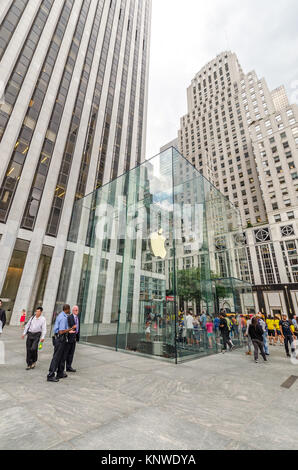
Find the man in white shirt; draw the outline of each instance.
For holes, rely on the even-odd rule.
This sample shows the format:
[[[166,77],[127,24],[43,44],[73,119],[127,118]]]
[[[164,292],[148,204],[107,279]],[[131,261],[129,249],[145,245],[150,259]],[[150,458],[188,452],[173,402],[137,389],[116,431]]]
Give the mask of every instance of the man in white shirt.
[[[189,312],[187,312],[185,321],[186,325],[186,331],[187,343],[189,344],[193,344],[193,324],[194,320],[192,314]]]
[[[26,357],[27,366],[26,370],[34,369],[38,358],[38,350],[39,342],[43,343],[45,338],[46,332],[46,319],[42,315],[43,309],[42,307],[38,307],[34,316],[31,317],[26,326],[22,336],[23,340],[27,334],[26,349],[27,347],[27,359]]]

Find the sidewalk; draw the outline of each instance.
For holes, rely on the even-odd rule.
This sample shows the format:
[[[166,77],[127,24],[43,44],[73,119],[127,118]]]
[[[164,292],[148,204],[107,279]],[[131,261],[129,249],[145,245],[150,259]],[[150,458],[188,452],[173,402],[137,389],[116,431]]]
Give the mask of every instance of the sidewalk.
[[[298,375],[298,366],[294,366],[285,357],[284,349],[279,346],[271,347],[270,363],[265,364],[262,359],[256,364],[240,350],[178,365],[78,344],[74,362],[77,373],[71,375],[57,383],[46,383],[46,376],[53,350],[49,337],[40,355],[36,370],[25,371],[25,341],[21,340],[21,329],[14,327],[6,327],[1,338],[5,345],[6,365],[0,365],[0,449],[119,449],[145,449],[156,450],[167,449],[186,450],[199,449],[298,449],[298,381],[289,389],[281,388],[281,384],[291,375]]]

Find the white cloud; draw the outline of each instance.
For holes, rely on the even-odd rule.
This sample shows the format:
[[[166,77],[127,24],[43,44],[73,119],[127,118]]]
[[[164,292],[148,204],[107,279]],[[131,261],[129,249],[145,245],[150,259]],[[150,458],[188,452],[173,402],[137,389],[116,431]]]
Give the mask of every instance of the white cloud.
[[[187,103],[186,90],[195,74],[209,61],[224,50],[231,50],[237,54],[244,71],[256,70],[258,76],[264,76],[272,89],[284,83],[291,93],[291,83],[298,78],[298,31],[297,27],[298,9],[298,0],[250,0],[250,2],[240,2],[236,0],[211,0],[207,2],[200,0],[153,0],[152,34],[151,49],[147,146],[147,157],[157,154],[161,146],[176,137],[180,124],[180,119],[187,111]]]

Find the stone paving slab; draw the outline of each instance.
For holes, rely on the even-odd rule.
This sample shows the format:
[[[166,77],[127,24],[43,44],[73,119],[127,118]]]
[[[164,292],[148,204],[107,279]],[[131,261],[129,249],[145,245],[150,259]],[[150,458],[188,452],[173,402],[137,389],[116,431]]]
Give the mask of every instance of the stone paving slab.
[[[262,360],[257,364],[241,350],[204,358],[178,365],[106,349],[78,344],[74,362],[77,372],[56,384],[45,381],[53,350],[50,337],[47,340],[35,370],[25,371],[25,342],[20,339],[20,328],[6,327],[1,338],[5,345],[6,365],[0,365],[0,449],[150,449],[154,450],[231,449],[298,449],[298,381],[289,389],[281,388],[282,383],[291,375],[298,375],[298,366],[291,363],[285,356],[284,350],[281,346],[271,347],[269,364],[265,364]]]

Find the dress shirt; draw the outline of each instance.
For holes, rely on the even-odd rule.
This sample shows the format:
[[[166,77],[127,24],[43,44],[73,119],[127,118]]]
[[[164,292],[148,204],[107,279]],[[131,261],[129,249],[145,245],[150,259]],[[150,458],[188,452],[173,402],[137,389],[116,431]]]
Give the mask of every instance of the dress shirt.
[[[45,317],[41,315],[38,319],[36,316],[35,316],[29,320],[24,330],[24,334],[25,336],[28,332],[33,333],[37,333],[41,332],[41,339],[44,339],[46,334],[46,321]]]
[[[68,316],[63,310],[58,316],[55,322],[54,329],[54,333],[57,334],[61,331],[67,330],[69,329],[68,322]]]
[[[76,326],[76,334],[78,334],[79,330],[79,323],[78,316],[74,314],[74,318]]]

